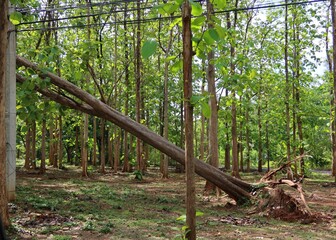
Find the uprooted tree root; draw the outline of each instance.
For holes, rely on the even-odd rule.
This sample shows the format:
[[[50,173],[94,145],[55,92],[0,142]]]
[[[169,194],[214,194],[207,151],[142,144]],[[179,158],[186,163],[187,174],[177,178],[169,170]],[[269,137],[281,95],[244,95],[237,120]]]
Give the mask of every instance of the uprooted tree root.
[[[262,215],[268,216],[272,218],[279,219],[286,221],[300,221],[303,223],[307,223],[323,221],[321,214],[316,213],[312,213],[305,203],[303,203],[292,196],[288,194],[281,188],[277,187],[275,188],[265,187],[258,192],[256,196],[257,201],[257,205],[254,211],[255,213],[257,212]]]

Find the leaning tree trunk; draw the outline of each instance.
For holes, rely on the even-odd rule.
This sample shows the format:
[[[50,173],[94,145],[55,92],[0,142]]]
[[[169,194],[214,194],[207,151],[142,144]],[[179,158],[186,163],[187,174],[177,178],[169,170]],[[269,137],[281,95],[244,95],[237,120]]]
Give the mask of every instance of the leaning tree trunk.
[[[52,83],[85,102],[82,104],[68,98],[63,97],[60,95],[47,89],[36,88],[39,92],[53,100],[67,106],[84,112],[93,115],[103,118],[113,123],[156,148],[170,157],[183,165],[185,164],[185,155],[184,150],[178,147],[164,138],[150,130],[145,126],[122,114],[78,87],[50,72],[41,71],[36,65],[21,57],[17,57],[17,61],[18,67],[23,66],[34,69],[38,72],[41,78],[50,78]],[[224,191],[239,204],[243,204],[247,202],[252,198],[249,192],[253,189],[252,185],[228,175],[216,168],[195,158],[195,169],[196,173],[213,183]],[[26,80],[23,77],[17,74],[17,81],[22,82]]]

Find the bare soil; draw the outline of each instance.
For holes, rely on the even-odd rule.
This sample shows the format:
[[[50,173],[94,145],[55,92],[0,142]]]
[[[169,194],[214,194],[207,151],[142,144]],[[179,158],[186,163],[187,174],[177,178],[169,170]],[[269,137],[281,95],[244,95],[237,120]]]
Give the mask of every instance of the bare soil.
[[[183,239],[183,231],[184,221],[176,220],[184,214],[185,179],[183,174],[171,173],[169,179],[162,179],[157,169],[149,169],[142,181],[136,180],[133,174],[119,172],[115,174],[109,172],[103,175],[91,169],[89,178],[82,178],[78,167],[70,167],[66,170],[48,169],[46,174],[41,175],[37,172],[18,169],[17,174],[17,199],[10,204],[10,212],[12,227],[9,232],[10,239],[111,239]],[[307,203],[313,212],[321,214],[324,220],[319,222],[306,222],[302,219],[295,221],[284,221],[272,218],[264,214],[250,214],[254,206],[236,207],[234,202],[224,194],[220,196],[203,196],[205,180],[197,176],[197,210],[202,216],[197,217],[197,239],[336,239],[336,185],[328,174],[320,173],[304,181],[303,186]],[[257,182],[261,176],[255,173],[241,175],[244,181]],[[286,189],[296,195],[295,190]]]

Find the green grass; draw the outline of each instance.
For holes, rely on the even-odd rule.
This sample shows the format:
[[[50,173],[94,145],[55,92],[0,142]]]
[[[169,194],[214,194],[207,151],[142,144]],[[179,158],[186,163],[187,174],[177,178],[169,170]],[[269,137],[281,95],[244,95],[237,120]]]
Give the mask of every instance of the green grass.
[[[145,183],[146,178],[140,182],[128,176],[118,177],[110,182],[111,175],[100,178],[95,176],[91,179],[73,178],[58,178],[53,175],[51,179],[31,176],[19,179],[17,189],[17,198],[14,203],[19,209],[10,215],[16,232],[11,235],[12,239],[20,239],[20,233],[22,229],[27,229],[35,235],[43,235],[43,240],[53,235],[53,239],[85,239],[86,234],[90,234],[98,239],[181,239],[181,228],[186,224],[176,219],[185,213],[184,192],[185,184],[183,175],[174,175],[170,181],[164,182],[159,178],[152,182]],[[311,235],[317,239],[324,235],[317,228],[310,231],[311,226],[294,223],[289,223],[260,216],[250,216],[268,225],[253,224],[249,225],[235,225],[219,221],[219,219],[230,215],[240,219],[246,217],[250,207],[245,207],[226,209],[224,203],[218,202],[213,203],[201,200],[204,183],[203,179],[198,179],[197,202],[197,210],[203,212],[203,216],[197,217],[197,223],[198,239],[210,239],[217,234],[225,239],[245,239],[246,234],[256,237],[288,239],[294,234],[297,239],[309,239]],[[320,187],[319,182],[331,181],[331,177],[319,173],[307,181],[312,183],[309,187]],[[243,173],[242,178],[254,182],[260,179],[260,175]],[[322,230],[327,232],[325,235],[326,239],[336,233],[334,229],[326,228]],[[34,222],[39,222],[37,226],[26,224],[27,218]],[[65,172],[60,171],[60,176]]]

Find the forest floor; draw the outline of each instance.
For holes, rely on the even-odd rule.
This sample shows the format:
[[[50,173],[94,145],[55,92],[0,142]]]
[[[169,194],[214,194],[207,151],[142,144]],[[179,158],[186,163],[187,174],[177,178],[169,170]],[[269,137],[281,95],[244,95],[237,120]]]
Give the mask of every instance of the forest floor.
[[[66,170],[48,168],[46,174],[42,175],[30,171],[26,171],[21,168],[17,170],[17,197],[15,201],[10,203],[10,214],[12,226],[9,235],[10,239],[53,239],[57,240],[76,239],[92,239],[96,240],[121,239],[153,240],[158,239],[183,239],[183,231],[184,221],[177,219],[185,214],[185,185],[184,174],[171,173],[169,179],[163,180],[157,170],[149,170],[142,181],[136,180],[134,174],[120,173],[114,174],[110,172],[103,175],[91,169],[89,178],[82,178],[80,169],[68,166]],[[197,239],[325,239],[335,239],[336,233],[336,185],[333,178],[323,172],[312,173],[310,178],[305,179],[303,186],[307,202],[313,212],[322,212],[328,220],[318,223],[287,222],[262,216],[258,214],[250,215],[251,207],[235,207],[225,194],[209,197],[203,196],[204,179],[197,177],[197,211],[202,213],[197,218]],[[257,182],[261,175],[254,173],[242,175],[243,180],[250,182]]]

